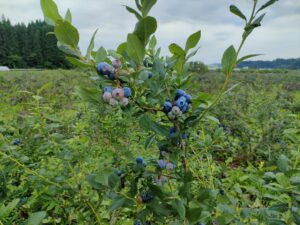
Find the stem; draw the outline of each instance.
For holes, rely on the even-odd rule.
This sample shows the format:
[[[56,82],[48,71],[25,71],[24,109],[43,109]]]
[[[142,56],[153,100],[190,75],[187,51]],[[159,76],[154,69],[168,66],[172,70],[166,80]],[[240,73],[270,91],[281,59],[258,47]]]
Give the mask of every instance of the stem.
[[[252,22],[255,17],[255,15],[254,15],[257,3],[257,0],[255,0],[254,3],[251,15],[249,20],[246,25],[246,28],[249,24],[250,26]],[[237,53],[237,57],[238,56],[248,36],[244,37],[243,37],[238,49]]]
[[[137,105],[144,111],[150,111],[159,112],[163,112],[163,109],[156,108],[144,106],[140,105],[137,101],[134,101],[136,105]]]

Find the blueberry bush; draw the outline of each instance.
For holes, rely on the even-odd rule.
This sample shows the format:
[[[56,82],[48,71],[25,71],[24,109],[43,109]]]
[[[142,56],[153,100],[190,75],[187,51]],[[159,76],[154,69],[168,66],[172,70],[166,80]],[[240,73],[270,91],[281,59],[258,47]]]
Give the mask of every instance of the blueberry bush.
[[[52,0],[40,0],[46,23],[54,26],[54,34],[58,41],[58,48],[66,54],[69,61],[83,70],[77,89],[69,88],[75,78],[64,76],[53,85],[51,81],[29,91],[20,91],[15,103],[31,100],[31,105],[24,104],[15,123],[2,122],[1,181],[0,196],[6,199],[0,207],[0,224],[151,224],[299,224],[300,218],[299,180],[300,176],[299,131],[295,114],[285,118],[291,126],[275,122],[276,115],[268,115],[281,107],[263,102],[259,111],[252,112],[248,94],[251,87],[237,96],[231,93],[240,88],[241,84],[231,84],[234,68],[241,62],[256,55],[240,56],[241,49],[249,36],[260,25],[265,15],[263,11],[277,1],[271,0],[259,5],[257,0],[253,0],[253,7],[248,18],[233,4],[229,10],[245,22],[244,32],[239,46],[226,49],[222,58],[222,82],[214,82],[220,87],[218,92],[209,94],[195,88],[196,77],[190,60],[197,52],[201,34],[200,30],[189,36],[184,47],[174,43],[169,45],[170,57],[161,56],[154,33],[157,28],[157,20],[149,15],[157,0],[135,0],[136,8],[125,6],[137,19],[134,31],[127,36],[126,42],[120,44],[116,50],[106,50],[103,46],[94,51],[95,31],[85,55],[78,49],[79,33],[72,23],[72,16],[70,10],[63,18]],[[53,100],[50,105],[42,96],[60,91],[61,99]],[[255,132],[249,128],[251,118],[256,118]],[[91,76],[93,81],[83,82],[86,76]],[[75,107],[81,108],[76,114],[71,109]],[[62,109],[61,116],[55,116],[55,112]],[[235,108],[234,101],[241,108]],[[73,107],[69,102],[77,102]],[[289,156],[283,151],[288,150]]]

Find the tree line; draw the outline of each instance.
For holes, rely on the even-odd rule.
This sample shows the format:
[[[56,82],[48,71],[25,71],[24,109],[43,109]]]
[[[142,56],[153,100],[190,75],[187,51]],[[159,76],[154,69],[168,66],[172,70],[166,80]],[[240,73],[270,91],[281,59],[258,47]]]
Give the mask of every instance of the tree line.
[[[271,61],[264,61],[260,60],[256,61],[245,61],[239,64],[238,67],[240,68],[249,67],[247,68],[262,69],[300,69],[300,58],[295,58],[297,59],[278,59]]]
[[[56,36],[50,33],[53,32],[53,28],[42,21],[37,20],[26,25],[23,23],[12,25],[9,19],[7,20],[3,15],[0,21],[0,66],[7,66],[10,68],[47,68],[51,69],[62,68],[66,69],[71,68],[71,64],[66,60],[65,56],[57,47],[57,41],[55,37]]]

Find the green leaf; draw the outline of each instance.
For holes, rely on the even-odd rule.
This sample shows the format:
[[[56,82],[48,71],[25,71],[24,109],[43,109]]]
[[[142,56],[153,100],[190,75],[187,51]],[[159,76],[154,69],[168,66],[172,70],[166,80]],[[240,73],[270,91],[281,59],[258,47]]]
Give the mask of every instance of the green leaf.
[[[90,59],[92,50],[94,49],[94,43],[95,37],[97,33],[98,29],[97,28],[93,35],[90,41],[90,43],[88,47],[87,52],[85,57],[87,58],[85,59]]]
[[[233,46],[231,46],[224,52],[222,60],[222,72],[226,75],[227,75],[231,74],[236,65],[237,55],[237,54]]]
[[[136,63],[140,65],[143,64],[143,60],[145,55],[145,48],[143,44],[138,37],[134,34],[128,34],[127,41],[127,52],[130,57],[134,59]]]
[[[112,188],[116,187],[119,183],[120,179],[116,173],[115,172],[111,172],[108,177],[108,184],[110,188]]]
[[[171,203],[171,204],[173,208],[177,213],[182,220],[186,219],[185,218],[185,215],[186,213],[184,204],[182,200],[178,199],[174,199]]]
[[[273,4],[277,1],[279,0],[271,0],[269,1],[260,7],[256,13],[257,13],[266,8]]]
[[[104,49],[106,48],[100,47],[97,52],[96,55],[95,60],[96,64],[100,63],[101,62],[105,61],[105,60],[107,57],[107,51]]]
[[[139,0],[135,0],[136,5],[139,10],[143,9],[142,8],[142,7],[139,2]]]
[[[263,14],[256,19],[255,19],[251,25],[251,26],[255,28],[261,26],[261,23],[263,19],[266,14],[265,12],[264,14]]]
[[[154,5],[156,4],[157,0],[147,0],[147,2],[146,0],[142,6],[142,9],[141,9],[143,17],[146,17]]]
[[[129,12],[135,15],[138,20],[142,19],[142,16],[134,9],[128,6],[125,6],[128,12]]]
[[[241,9],[239,9],[234,5],[230,5],[230,12],[232,12],[232,13],[246,21],[247,21],[247,19],[245,15],[239,10]]]
[[[287,176],[284,176],[286,175],[282,173],[278,173],[277,175],[276,173],[276,179],[279,184],[284,188],[287,188],[291,186],[289,185],[291,185],[289,180]]]
[[[68,9],[65,16],[65,20],[69,22],[70,23],[72,23],[72,15],[70,10]]]
[[[254,57],[264,55],[262,54],[250,54],[252,55],[247,55],[239,59],[238,59],[236,64],[238,65],[239,64],[247,59],[252,58]]]
[[[57,20],[62,20],[62,18],[59,13],[57,6],[53,0],[41,0],[40,2],[41,6],[45,19],[46,22],[50,25],[54,26]]]
[[[155,36],[153,35],[149,43],[149,48],[153,50],[154,50],[157,44],[157,40]]]
[[[94,105],[99,105],[101,102],[100,93],[98,89],[91,89],[80,87],[75,88],[76,92],[82,100],[86,101]]]
[[[201,36],[201,31],[198,31],[196,32],[191,35],[190,36],[187,41],[185,47],[185,51],[187,52],[191,49],[195,47],[196,47],[200,40]]]
[[[178,45],[175,43],[171,43],[173,44],[169,45],[169,50],[172,54],[176,56],[180,56],[185,55],[185,51]]]
[[[152,131],[158,134],[163,136],[167,136],[169,132],[169,130],[167,128],[152,120],[146,115],[145,115],[140,118],[139,123],[142,128],[147,131]]]
[[[69,55],[74,56],[78,58],[80,58],[81,57],[80,52],[75,49],[69,45],[64,44],[58,41],[57,44],[57,45],[59,49],[60,50],[66,54]]]
[[[284,155],[283,154],[281,155],[280,156],[277,161],[277,165],[278,169],[282,172],[286,172],[290,170],[291,169],[291,165],[290,165],[291,163],[289,159]]]
[[[36,212],[30,215],[30,216],[28,220],[27,225],[38,225],[42,223],[42,221],[46,216],[46,212],[44,211],[40,211],[42,212]]]
[[[94,64],[86,62],[76,58],[72,57],[66,57],[69,62],[74,65],[80,67],[90,68],[94,68],[95,66]]]
[[[296,224],[300,224],[300,214],[296,213],[298,212],[293,212],[292,215],[293,215],[293,219],[295,223]]]
[[[3,205],[1,206],[0,204],[0,219],[3,219],[9,215],[15,208],[19,202],[20,201],[19,199],[15,199],[11,202],[7,204],[9,205],[5,206]]]
[[[150,35],[151,36],[156,31],[157,27],[157,22],[155,18],[153,17],[149,17],[149,16],[140,20],[136,25],[134,30],[134,34],[144,43],[145,46],[148,43]]]
[[[127,47],[127,43],[125,42],[123,43],[122,43],[118,46],[117,51],[118,54],[123,55],[125,52],[126,54]]]
[[[58,41],[64,44],[69,45],[75,49],[77,49],[77,48],[79,41],[79,34],[77,29],[71,24],[67,21],[58,20],[56,23],[54,31]]]
[[[145,149],[147,150],[155,140],[156,136],[154,135],[150,135],[152,136],[148,137],[145,143]]]

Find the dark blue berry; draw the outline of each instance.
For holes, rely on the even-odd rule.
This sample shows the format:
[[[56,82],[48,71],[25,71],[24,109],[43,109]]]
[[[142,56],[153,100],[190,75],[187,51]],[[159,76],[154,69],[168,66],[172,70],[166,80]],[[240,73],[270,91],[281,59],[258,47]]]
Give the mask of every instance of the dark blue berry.
[[[186,98],[182,96],[182,98],[181,96],[178,100],[177,98],[176,105],[176,106],[180,108],[180,110],[184,110],[183,109],[186,105],[187,103]]]
[[[20,145],[21,143],[22,142],[18,139],[16,139],[11,143],[14,145]]]
[[[169,113],[172,109],[172,103],[170,101],[166,101],[164,104],[164,111],[165,113]]]
[[[148,74],[148,78],[150,79],[154,76],[153,75],[150,71]]]
[[[144,203],[148,203],[152,201],[153,200],[153,196],[151,192],[148,191],[146,192],[144,194],[143,193],[141,197],[143,202]]]
[[[223,189],[221,189],[220,192],[221,195],[225,195],[225,190]]]
[[[124,92],[124,96],[127,98],[131,96],[132,94],[131,88],[127,87],[125,87],[123,88]]]
[[[112,93],[113,89],[112,87],[108,86],[107,86],[103,88],[103,92],[107,92]]]
[[[187,138],[187,134],[183,133],[182,135],[182,139],[186,139]]]
[[[160,169],[164,169],[166,166],[166,162],[163,160],[158,160],[158,163],[157,164]]]
[[[146,163],[142,157],[137,157],[136,159],[136,163],[139,165],[144,165],[142,166],[146,167]]]
[[[100,62],[97,66],[97,68],[96,69],[98,74],[104,76],[104,75],[108,75],[108,77],[111,73],[112,75],[112,68],[108,63],[104,62]]]
[[[182,97],[182,96],[186,95],[186,92],[180,89],[179,88],[176,92],[176,98]]]
[[[141,225],[143,224],[139,221],[141,220],[136,219],[134,222],[134,225]]]

